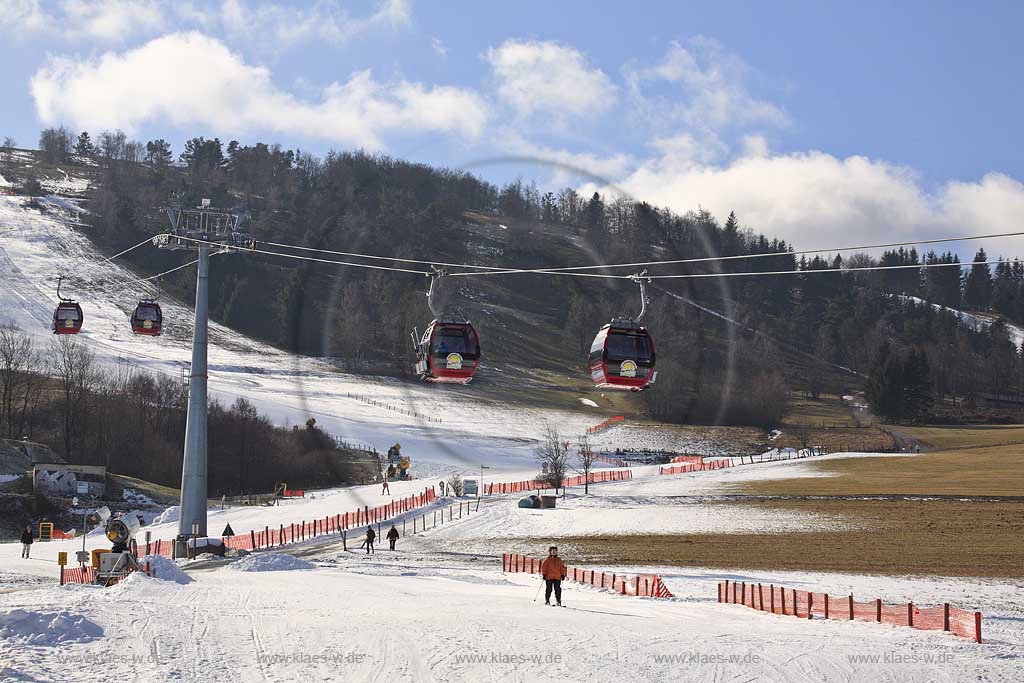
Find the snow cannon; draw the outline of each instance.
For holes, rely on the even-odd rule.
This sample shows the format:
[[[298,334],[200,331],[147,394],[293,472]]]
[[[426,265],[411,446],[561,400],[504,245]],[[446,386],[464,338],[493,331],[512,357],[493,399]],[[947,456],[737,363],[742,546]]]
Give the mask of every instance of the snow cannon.
[[[134,514],[128,514],[110,518],[106,521],[105,530],[105,534],[107,538],[112,544],[112,552],[116,553],[126,551],[131,540],[141,527],[138,517]]]
[[[142,526],[138,518],[133,512],[116,517],[111,517],[106,520],[104,528],[105,536],[112,544],[111,551],[99,554],[99,568],[95,575],[95,583],[104,586],[111,586],[122,580],[135,571],[141,571],[141,568],[133,553],[128,550],[133,538]]]

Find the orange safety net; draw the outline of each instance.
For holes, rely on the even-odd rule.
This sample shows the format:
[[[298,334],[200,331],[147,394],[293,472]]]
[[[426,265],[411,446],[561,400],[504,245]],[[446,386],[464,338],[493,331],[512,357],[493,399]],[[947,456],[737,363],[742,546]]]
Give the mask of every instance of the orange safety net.
[[[718,583],[718,602],[739,604],[761,611],[810,619],[814,618],[869,621],[928,630],[943,630],[981,642],[981,614],[953,607],[947,603],[941,606],[923,608],[911,602],[894,604],[883,603],[880,599],[868,601],[856,601],[852,595],[842,596],[784,588],[779,586],[730,581]]]
[[[566,580],[592,586],[599,589],[609,590],[620,594],[640,597],[671,598],[672,594],[665,585],[660,576],[651,574],[633,575],[624,575],[566,566]],[[503,558],[503,571],[507,573],[523,573],[540,574],[542,561],[519,554],[504,553]]]

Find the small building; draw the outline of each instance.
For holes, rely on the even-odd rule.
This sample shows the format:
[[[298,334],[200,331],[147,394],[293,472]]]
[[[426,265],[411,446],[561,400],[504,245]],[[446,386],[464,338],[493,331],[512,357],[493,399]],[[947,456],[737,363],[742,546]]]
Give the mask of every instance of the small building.
[[[106,478],[106,466],[80,465],[75,465],[63,463],[35,463],[33,467],[33,490],[38,493],[63,496],[72,496],[81,495],[93,497],[101,497],[105,494]]]

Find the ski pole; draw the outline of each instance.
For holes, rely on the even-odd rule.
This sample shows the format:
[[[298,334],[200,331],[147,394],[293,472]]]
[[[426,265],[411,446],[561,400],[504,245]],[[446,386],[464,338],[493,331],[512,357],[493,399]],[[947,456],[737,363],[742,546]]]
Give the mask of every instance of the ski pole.
[[[538,597],[539,597],[540,590],[544,587],[544,583],[543,578],[541,582],[538,586],[537,593],[536,591],[535,596],[532,602],[536,602]]]

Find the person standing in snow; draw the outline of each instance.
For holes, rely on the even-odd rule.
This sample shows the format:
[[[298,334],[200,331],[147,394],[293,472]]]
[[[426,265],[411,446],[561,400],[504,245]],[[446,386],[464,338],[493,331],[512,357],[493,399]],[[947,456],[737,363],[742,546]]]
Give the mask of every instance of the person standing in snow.
[[[375,531],[373,530],[372,526],[368,526],[366,534],[366,546],[367,554],[375,553],[374,547],[374,543],[376,535]]]
[[[445,496],[445,483],[442,479],[440,482],[439,480],[439,486],[440,496],[443,497]]]
[[[23,546],[22,553],[22,559],[29,559],[30,551],[34,538],[31,526],[26,526],[26,527],[21,536],[21,542]]]
[[[389,494],[390,494],[390,492],[389,483],[387,478],[386,476],[383,478],[382,495]]]
[[[395,550],[396,541],[397,541],[399,537],[399,533],[394,523],[386,536],[386,537],[389,542],[391,552]]]
[[[566,578],[566,566],[560,557],[558,557],[558,551],[556,546],[549,547],[549,556],[541,563],[541,574],[546,583],[545,594],[545,604],[550,606],[550,599],[552,591],[554,591],[557,605],[561,607],[561,582]]]

